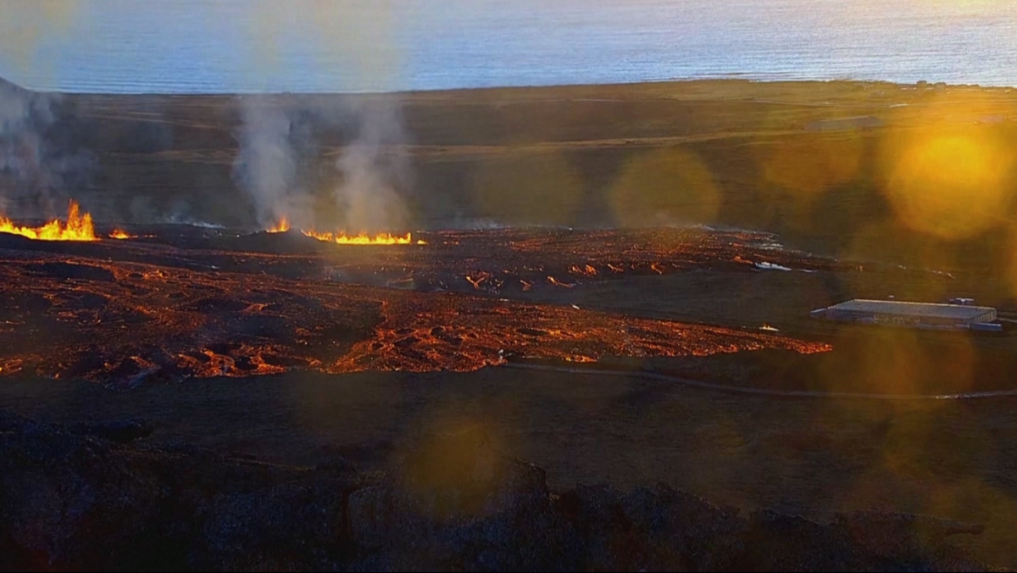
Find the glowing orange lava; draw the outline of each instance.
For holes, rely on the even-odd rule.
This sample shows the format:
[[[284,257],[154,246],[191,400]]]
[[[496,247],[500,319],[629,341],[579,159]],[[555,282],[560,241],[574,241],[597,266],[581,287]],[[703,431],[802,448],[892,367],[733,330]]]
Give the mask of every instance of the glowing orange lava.
[[[394,235],[387,233],[380,233],[372,237],[364,233],[354,236],[348,235],[342,232],[336,233],[320,233],[313,230],[309,231],[302,231],[304,235],[326,242],[333,242],[342,245],[404,245],[413,244],[412,233],[407,233],[403,236]],[[427,244],[423,241],[417,241],[417,244]]]
[[[17,226],[8,218],[0,217],[0,232],[20,235],[31,239],[53,241],[97,241],[90,213],[80,214],[79,205],[72,200],[69,205],[66,225],[57,218],[40,227],[34,228]]]
[[[121,229],[114,229],[109,235],[110,238],[122,240],[127,239],[133,238],[133,236],[129,234],[125,231]]]
[[[275,233],[286,232],[290,230],[290,225],[287,218],[283,217],[276,225],[269,229],[267,229],[267,233]]]

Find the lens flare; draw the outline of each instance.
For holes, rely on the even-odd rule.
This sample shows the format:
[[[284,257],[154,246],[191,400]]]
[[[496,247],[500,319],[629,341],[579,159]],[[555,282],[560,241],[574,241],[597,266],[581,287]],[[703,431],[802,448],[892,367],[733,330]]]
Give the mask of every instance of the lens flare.
[[[691,223],[711,223],[715,218],[720,208],[720,193],[709,167],[693,152],[680,148],[647,153],[637,156],[626,164],[611,187],[609,200],[615,218],[623,227],[639,227],[665,225],[676,222]]]
[[[763,177],[769,182],[803,200],[809,200],[852,180],[858,176],[862,160],[864,140],[853,133],[848,135],[826,136],[807,135],[795,140],[779,142],[764,147],[759,158]]]
[[[960,240],[974,236],[999,224],[1003,220],[998,216],[1008,208],[1011,199],[1010,170],[1013,164],[1013,155],[987,128],[956,131],[931,129],[918,131],[899,147],[894,145],[888,158],[890,166],[885,192],[899,220],[909,228],[948,240]]]
[[[581,176],[575,166],[563,155],[553,152],[542,151],[533,153],[516,153],[492,157],[481,162],[473,173],[471,179],[473,203],[477,213],[483,217],[496,217],[500,220],[513,223],[555,225],[571,222],[583,208],[583,186]]]

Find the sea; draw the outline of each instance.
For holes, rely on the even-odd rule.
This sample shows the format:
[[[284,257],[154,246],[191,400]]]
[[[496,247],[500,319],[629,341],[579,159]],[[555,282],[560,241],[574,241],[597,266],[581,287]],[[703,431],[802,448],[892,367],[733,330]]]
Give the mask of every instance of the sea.
[[[1017,0],[154,0],[0,0],[0,76],[31,88],[75,92],[132,93],[355,92],[634,82],[732,77],[762,80],[841,79],[1017,86]]]

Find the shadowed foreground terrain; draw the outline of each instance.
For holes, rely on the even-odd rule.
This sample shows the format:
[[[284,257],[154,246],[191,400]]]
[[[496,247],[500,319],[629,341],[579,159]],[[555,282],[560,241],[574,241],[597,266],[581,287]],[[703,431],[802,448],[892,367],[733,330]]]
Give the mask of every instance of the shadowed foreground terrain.
[[[494,451],[482,432],[435,436],[421,443],[390,474],[362,474],[341,458],[314,468],[289,467],[221,457],[192,447],[156,448],[126,444],[146,430],[131,424],[85,426],[71,430],[43,424],[0,411],[0,569],[191,570],[789,570],[969,570],[985,568],[945,541],[950,535],[980,533],[980,527],[904,514],[845,514],[826,524],[763,510],[746,516],[663,485],[622,493],[608,486],[582,487],[550,493],[543,470]]]

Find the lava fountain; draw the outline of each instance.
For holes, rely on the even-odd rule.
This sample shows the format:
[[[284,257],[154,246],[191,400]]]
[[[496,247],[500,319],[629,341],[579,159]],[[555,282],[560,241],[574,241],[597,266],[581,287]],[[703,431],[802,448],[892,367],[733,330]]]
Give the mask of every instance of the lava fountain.
[[[95,234],[92,219],[88,212],[81,215],[79,205],[72,200],[69,205],[66,225],[58,219],[51,220],[43,226],[34,228],[17,226],[10,219],[0,216],[0,232],[19,235],[35,240],[58,241],[99,241]]]
[[[373,236],[363,233],[353,236],[342,232],[336,233],[327,232],[321,233],[312,230],[310,231],[302,231],[304,235],[326,242],[332,242],[342,245],[405,245],[414,244],[411,233],[407,233],[402,236],[385,233],[380,233]],[[422,239],[415,242],[420,245],[427,244]]]
[[[283,217],[276,225],[266,230],[269,233],[279,233],[288,232],[291,227],[286,217]]]

